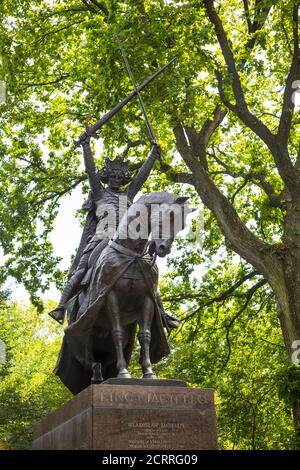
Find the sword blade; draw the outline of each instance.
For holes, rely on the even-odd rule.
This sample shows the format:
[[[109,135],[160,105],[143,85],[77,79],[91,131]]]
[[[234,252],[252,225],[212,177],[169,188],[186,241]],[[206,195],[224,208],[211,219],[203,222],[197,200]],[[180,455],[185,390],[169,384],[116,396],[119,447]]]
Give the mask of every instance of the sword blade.
[[[137,92],[137,96],[143,113],[146,125],[150,136],[150,140],[156,142],[156,137],[152,127],[149,120],[146,109],[143,102],[141,95],[137,88],[136,82],[130,66],[126,52],[122,45],[118,34],[116,34],[117,39],[122,56],[128,73],[130,77],[132,83],[134,87]]]
[[[118,112],[133,98],[159,75],[170,65],[173,63],[176,58],[174,58],[171,60],[151,76],[148,78],[131,93],[115,106],[95,123],[95,124],[90,127],[86,127],[85,132],[81,133],[77,141],[74,141],[75,146],[80,146],[82,141],[88,136],[94,136],[97,131]]]

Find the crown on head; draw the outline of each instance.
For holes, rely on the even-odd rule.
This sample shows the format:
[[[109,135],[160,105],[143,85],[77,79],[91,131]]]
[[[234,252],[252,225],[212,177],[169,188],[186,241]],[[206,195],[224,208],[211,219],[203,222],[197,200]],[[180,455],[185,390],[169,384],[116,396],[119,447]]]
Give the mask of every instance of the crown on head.
[[[119,154],[114,160],[110,160],[109,158],[105,158],[105,166],[108,172],[108,173],[113,170],[119,170],[124,172],[124,173],[128,172],[128,161],[123,159]]]
[[[105,183],[107,183],[111,172],[116,170],[118,171],[122,171],[122,172],[124,176],[123,180],[123,184],[126,184],[131,181],[132,177],[130,172],[128,168],[128,161],[123,159],[119,154],[114,160],[110,160],[109,158],[105,158],[105,164],[103,168],[99,171],[101,181]]]

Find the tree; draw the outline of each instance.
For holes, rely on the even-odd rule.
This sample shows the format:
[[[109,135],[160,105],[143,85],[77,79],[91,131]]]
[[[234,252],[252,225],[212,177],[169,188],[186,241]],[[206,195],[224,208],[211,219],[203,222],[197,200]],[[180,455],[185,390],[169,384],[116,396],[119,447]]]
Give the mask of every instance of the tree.
[[[64,403],[71,395],[58,379],[52,372],[54,367],[60,345],[62,334],[59,327],[51,322],[46,313],[38,316],[35,308],[19,305],[7,301],[1,303],[0,312],[0,339],[5,342],[7,350],[7,360],[4,364],[0,364],[0,449],[30,449],[32,445],[32,435],[34,423]]]
[[[156,366],[156,372],[161,377],[174,377],[187,381],[190,386],[214,387],[218,420],[218,444],[221,449],[286,449],[295,447],[292,430],[293,422],[286,390],[282,390],[282,397],[278,397],[278,388],[282,389],[282,383],[286,384],[284,348],[281,338],[279,325],[274,322],[274,307],[270,294],[256,292],[252,305],[230,332],[231,359],[224,365],[228,355],[226,336],[227,308],[214,303],[206,309],[200,320],[195,315],[172,339],[173,353]],[[0,365],[0,449],[31,449],[33,425],[40,419],[62,405],[71,395],[53,373],[61,341],[62,332],[59,326],[53,323],[46,313],[38,316],[35,308],[6,301],[1,301],[0,316],[0,338],[7,345],[7,362]],[[242,293],[247,291],[241,288],[236,291],[242,296],[232,300],[231,309],[238,310],[243,303]],[[140,366],[138,362],[138,349],[131,367],[131,374],[137,378],[140,374]],[[166,280],[161,292],[166,295],[170,290]],[[264,296],[264,306],[260,307]]]
[[[120,2],[109,0],[104,2],[65,0],[52,3],[23,0],[17,3],[7,0],[1,3],[1,77],[7,81],[8,95],[6,104],[1,106],[1,140],[2,166],[0,170],[1,192],[1,244],[7,259],[2,271],[2,279],[10,275],[26,285],[35,301],[38,288],[45,289],[50,280],[62,280],[48,238],[61,198],[85,179],[78,169],[79,158],[70,142],[80,131],[87,118],[93,121],[129,92],[130,86],[115,40],[117,30],[126,49],[136,77],[145,77],[176,54],[178,63],[155,82],[144,95],[151,119],[158,131],[164,152],[164,159],[156,168],[160,178],[151,187],[179,189],[182,183],[194,198],[200,197],[206,208],[206,225],[208,230],[203,253],[210,257],[222,254],[214,269],[221,275],[234,259],[233,252],[244,260],[227,290],[201,303],[200,286],[193,286],[192,296],[198,303],[197,316],[208,302],[228,300],[242,283],[248,287],[246,297],[248,309],[254,294],[268,286],[275,300],[287,355],[291,361],[295,343],[300,337],[300,264],[299,135],[299,110],[295,110],[296,86],[299,79],[299,2],[295,0],[272,2],[268,0],[202,0],[185,2],[153,0]],[[106,152],[113,155],[126,142],[130,158],[134,147],[135,158],[142,157],[144,147],[134,145],[146,140],[146,131],[137,103],[131,103],[100,132]],[[295,391],[293,403],[296,431],[300,433],[299,391]],[[180,301],[192,294],[184,283],[180,288]],[[176,149],[182,158],[180,162],[172,157]],[[43,155],[41,143],[48,149],[48,155]],[[214,293],[212,284],[206,288]],[[200,258],[193,254],[192,262]]]
[[[280,327],[274,319],[275,306],[267,287],[256,291],[248,308],[244,310],[247,288],[240,286],[236,290],[229,303],[224,304],[213,302],[201,311],[201,315],[193,315],[185,324],[181,331],[174,333],[172,340],[173,351],[164,363],[158,365],[158,376],[181,378],[193,386],[214,388],[216,405],[218,429],[218,444],[221,449],[282,449],[297,448],[298,444],[293,438],[293,422],[288,390],[282,390],[282,383],[287,384],[286,375],[285,349],[281,337]],[[213,276],[219,289],[231,284],[230,277],[218,281],[220,273],[216,277],[212,271],[203,280],[202,301],[206,296],[205,292],[211,281],[208,276]],[[186,304],[180,308],[189,313],[197,309],[197,302],[193,301],[193,305]],[[167,282],[161,289],[165,296],[169,295],[171,285]],[[174,281],[174,271],[170,276]],[[181,317],[186,317],[181,310]]]

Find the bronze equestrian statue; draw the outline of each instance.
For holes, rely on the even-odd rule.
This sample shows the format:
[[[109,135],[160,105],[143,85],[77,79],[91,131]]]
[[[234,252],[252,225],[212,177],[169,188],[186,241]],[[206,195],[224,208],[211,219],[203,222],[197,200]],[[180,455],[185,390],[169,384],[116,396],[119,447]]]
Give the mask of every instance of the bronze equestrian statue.
[[[186,203],[187,197],[177,196],[163,191],[143,196],[128,207],[115,234],[102,250],[97,253],[91,267],[91,272],[88,285],[84,287],[79,294],[71,315],[72,319],[66,329],[61,350],[55,372],[73,393],[78,393],[92,383],[100,382],[110,377],[131,378],[127,368],[133,350],[136,328],[139,327],[138,337],[141,348],[140,360],[144,379],[155,379],[151,364],[157,362],[170,352],[161,315],[161,304],[157,293],[158,272],[155,262],[156,256],[164,257],[169,253],[176,234],[180,230],[184,228],[186,216],[191,210]],[[139,222],[142,230],[134,232],[132,228],[136,218],[140,216],[141,207],[145,209]],[[165,230],[162,225],[166,220],[169,231]]]
[[[157,290],[158,272],[155,262],[156,256],[164,256],[169,252],[176,233],[183,228],[188,206],[184,203],[187,199],[167,193],[154,193],[140,198],[137,202],[133,201],[150,174],[156,158],[161,156],[161,149],[157,143],[139,92],[171,63],[173,59],[138,87],[133,80],[134,91],[80,135],[76,145],[83,148],[84,161],[90,187],[89,198],[83,207],[88,212],[79,247],[69,273],[68,279],[57,307],[48,314],[63,325],[67,310],[68,322],[55,372],[73,393],[78,393],[91,383],[98,383],[110,377],[130,378],[127,367],[130,360],[137,324],[139,328],[138,336],[141,347],[141,362],[144,378],[154,378],[151,362],[155,363],[170,352],[165,330],[178,327],[179,323],[177,319],[166,314]],[[113,160],[106,158],[104,167],[97,172],[90,145],[90,138],[95,136],[98,129],[134,97],[138,96],[152,143],[152,150],[133,179],[129,170],[128,163],[119,156]],[[167,233],[163,226],[171,211],[173,217]],[[140,222],[135,211],[141,203],[144,217]],[[160,216],[155,218],[153,204],[159,209]],[[128,220],[140,228],[134,232]],[[180,224],[175,224],[179,216]],[[131,78],[132,73],[127,62]]]
[[[143,164],[135,178],[133,180],[128,168],[128,162],[124,160],[119,156],[112,161],[106,158],[104,168],[98,172],[96,169],[90,145],[90,139],[87,135],[82,142],[85,166],[91,190],[89,200],[85,203],[84,208],[88,210],[86,221],[81,240],[76,256],[70,270],[69,278],[62,293],[58,306],[48,314],[63,325],[67,305],[69,301],[77,292],[80,288],[82,281],[85,286],[89,280],[89,276],[87,275],[89,258],[94,259],[96,255],[105,247],[109,240],[111,233],[108,226],[106,231],[102,229],[103,224],[102,221],[105,216],[106,205],[114,207],[116,213],[115,230],[117,229],[120,216],[119,211],[120,205],[120,200],[128,206],[132,204],[134,198],[148,177],[155,161],[156,156],[160,155],[161,151],[158,145],[154,144],[148,158]],[[168,328],[178,328],[178,322],[175,318],[168,315],[164,312],[161,304],[164,325]],[[101,229],[97,229],[97,225],[100,221]],[[125,189],[121,189],[124,185],[128,185]],[[104,182],[108,186],[103,186]],[[124,211],[127,207],[123,208]]]
[[[126,199],[125,206],[130,205],[138,192],[148,177],[153,166],[156,157],[161,151],[149,121],[139,92],[150,83],[163,71],[174,62],[174,58],[156,72],[138,87],[134,81],[134,91],[120,102],[93,125],[80,135],[78,141],[74,142],[76,146],[82,145],[85,165],[91,190],[88,201],[84,204],[83,208],[88,211],[85,225],[77,253],[69,272],[68,279],[63,291],[58,306],[48,314],[59,323],[63,324],[67,304],[80,288],[80,284],[87,284],[89,279],[86,273],[89,259],[105,247],[111,235],[110,230],[97,230],[97,224],[104,216],[106,209],[106,205],[115,207],[116,217],[114,231],[117,229],[119,218],[120,199]],[[150,134],[153,147],[149,157],[133,180],[128,168],[128,163],[118,156],[114,161],[105,158],[105,167],[97,173],[90,145],[90,137],[98,137],[96,132],[135,96],[138,96]],[[163,319],[166,328],[177,328],[179,323],[177,319],[166,314],[161,305],[164,318]],[[130,183],[126,189],[120,188]],[[102,183],[107,184],[105,188]],[[128,207],[123,207],[123,211]]]

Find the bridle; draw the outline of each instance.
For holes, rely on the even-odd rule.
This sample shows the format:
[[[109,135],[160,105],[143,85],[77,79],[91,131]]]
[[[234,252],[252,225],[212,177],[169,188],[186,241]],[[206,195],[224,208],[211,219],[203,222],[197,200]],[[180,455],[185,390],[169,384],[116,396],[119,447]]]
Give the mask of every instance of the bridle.
[[[155,252],[153,256],[149,255],[149,251],[148,250],[151,242],[152,241],[148,240],[144,247],[143,251],[140,253],[134,251],[123,246],[119,244],[115,241],[111,239],[108,243],[108,245],[117,251],[124,255],[138,260],[144,258],[147,254],[152,257],[150,265],[151,267],[155,264],[157,257],[157,253]]]

